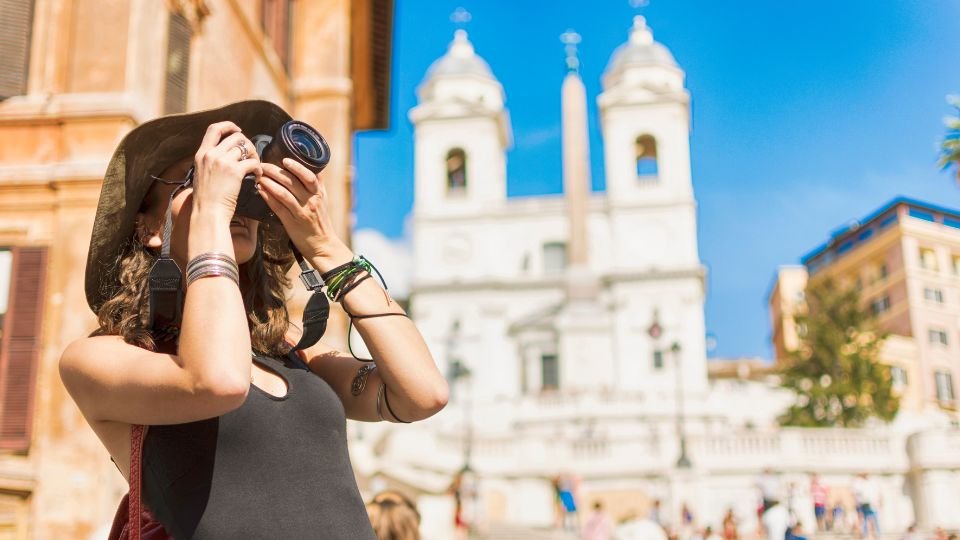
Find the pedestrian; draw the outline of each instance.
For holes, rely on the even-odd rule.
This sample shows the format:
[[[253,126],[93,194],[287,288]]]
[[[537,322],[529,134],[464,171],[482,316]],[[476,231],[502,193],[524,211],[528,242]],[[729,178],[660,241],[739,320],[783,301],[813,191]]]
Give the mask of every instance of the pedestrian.
[[[593,509],[584,524],[582,536],[583,540],[610,540],[613,534],[614,526],[612,519],[604,510],[600,500],[594,502]]]
[[[561,515],[561,526],[564,530],[571,531],[575,531],[579,530],[579,519],[577,511],[576,496],[576,480],[572,475],[566,474],[562,474],[555,478],[554,485]]]
[[[130,496],[152,514],[149,520],[176,538],[375,538],[347,453],[346,420],[406,422],[424,419],[438,412],[446,402],[447,386],[416,327],[374,278],[370,262],[355,256],[334,229],[321,170],[330,154],[322,137],[306,124],[291,124],[288,113],[266,101],[247,101],[208,111],[164,117],[140,125],[125,136],[108,164],[94,222],[85,275],[87,301],[97,317],[98,327],[91,336],[71,343],[60,358],[60,374],[68,391],[132,488]],[[372,361],[362,361],[318,341],[325,325],[326,298],[340,303],[373,353]],[[305,311],[310,315],[299,337],[286,309],[287,270],[301,258],[313,293]],[[144,522],[136,512],[128,525],[122,505],[113,532]],[[256,135],[274,136],[272,145],[258,148],[251,139]],[[324,292],[311,267],[323,276]]]
[[[826,506],[829,496],[829,491],[826,485],[820,479],[817,473],[812,473],[810,479],[810,490],[811,496],[814,506],[814,513],[817,525],[818,532],[825,532],[827,529],[826,514]]]
[[[729,508],[725,514],[722,523],[722,534],[723,540],[738,540],[739,536],[738,531],[738,524],[733,509]]]
[[[789,525],[789,513],[787,509],[783,504],[775,503],[764,512],[762,519],[762,525],[767,540],[785,540]]]
[[[655,499],[648,513],[648,519],[658,524],[659,525],[663,526],[663,522],[661,514],[661,503],[660,499]]]
[[[786,540],[808,540],[804,534],[802,522],[798,522],[791,528]]]
[[[708,525],[704,529],[702,535],[702,540],[723,540],[721,536],[714,531],[713,531],[712,527]]]
[[[881,499],[878,486],[866,473],[861,473],[854,479],[853,486],[854,498],[856,502],[861,525],[861,538],[872,538],[879,540],[881,533],[879,522],[879,510]]]
[[[412,500],[398,491],[389,490],[378,493],[366,506],[367,512],[372,526],[378,540],[420,540],[421,536],[419,531],[420,515]]]

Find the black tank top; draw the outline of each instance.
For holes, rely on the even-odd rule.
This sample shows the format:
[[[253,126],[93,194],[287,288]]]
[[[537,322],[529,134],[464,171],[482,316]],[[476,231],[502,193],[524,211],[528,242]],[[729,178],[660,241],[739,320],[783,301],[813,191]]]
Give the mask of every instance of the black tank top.
[[[143,494],[145,504],[175,539],[375,539],[352,469],[347,450],[345,412],[340,399],[323,379],[315,375],[293,354],[284,361],[260,356],[254,359],[286,380],[288,389],[285,397],[274,397],[253,385],[243,406],[217,418],[183,424],[150,426],[144,445]]]

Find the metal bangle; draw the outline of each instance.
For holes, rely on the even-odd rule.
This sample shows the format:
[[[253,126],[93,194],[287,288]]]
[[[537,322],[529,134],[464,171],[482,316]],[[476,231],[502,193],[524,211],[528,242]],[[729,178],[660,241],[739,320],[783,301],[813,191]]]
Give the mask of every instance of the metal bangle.
[[[238,272],[229,266],[216,264],[207,263],[194,268],[187,276],[187,286],[199,279],[207,277],[215,277],[222,276],[227,277],[239,286],[239,276]]]
[[[376,402],[376,410],[379,421],[383,421],[384,419],[381,409],[381,402],[385,387],[385,383],[381,382],[378,390]]]
[[[236,268],[237,264],[234,258],[226,254],[217,252],[207,252],[199,255],[190,260],[187,265],[187,273],[194,267],[204,262],[213,260],[220,261],[230,264]]]
[[[239,278],[239,272],[237,268],[230,265],[219,262],[206,262],[191,268],[187,273],[187,281],[189,283],[196,279],[200,274],[218,273],[228,275],[237,279]]]

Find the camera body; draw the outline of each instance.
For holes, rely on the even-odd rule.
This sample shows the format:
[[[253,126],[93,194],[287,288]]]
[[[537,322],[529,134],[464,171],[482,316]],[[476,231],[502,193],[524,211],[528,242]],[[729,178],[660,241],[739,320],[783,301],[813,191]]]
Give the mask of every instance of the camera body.
[[[251,138],[261,162],[268,163],[281,167],[283,158],[291,158],[302,164],[314,173],[318,173],[324,169],[330,160],[330,150],[328,144],[319,132],[304,122],[292,120],[282,125],[275,135],[259,134]],[[256,188],[256,178],[253,174],[243,177],[235,214],[262,222],[276,218],[270,209],[260,196]]]

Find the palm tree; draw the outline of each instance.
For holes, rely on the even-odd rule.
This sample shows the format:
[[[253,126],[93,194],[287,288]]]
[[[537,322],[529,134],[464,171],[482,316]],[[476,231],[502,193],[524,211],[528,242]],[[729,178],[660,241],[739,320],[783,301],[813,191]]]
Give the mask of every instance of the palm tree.
[[[951,117],[947,117],[945,121],[948,130],[941,145],[941,152],[940,165],[945,169],[953,165],[956,175],[956,179],[959,186],[960,184],[960,96],[948,96],[948,102],[956,108],[956,115]]]

